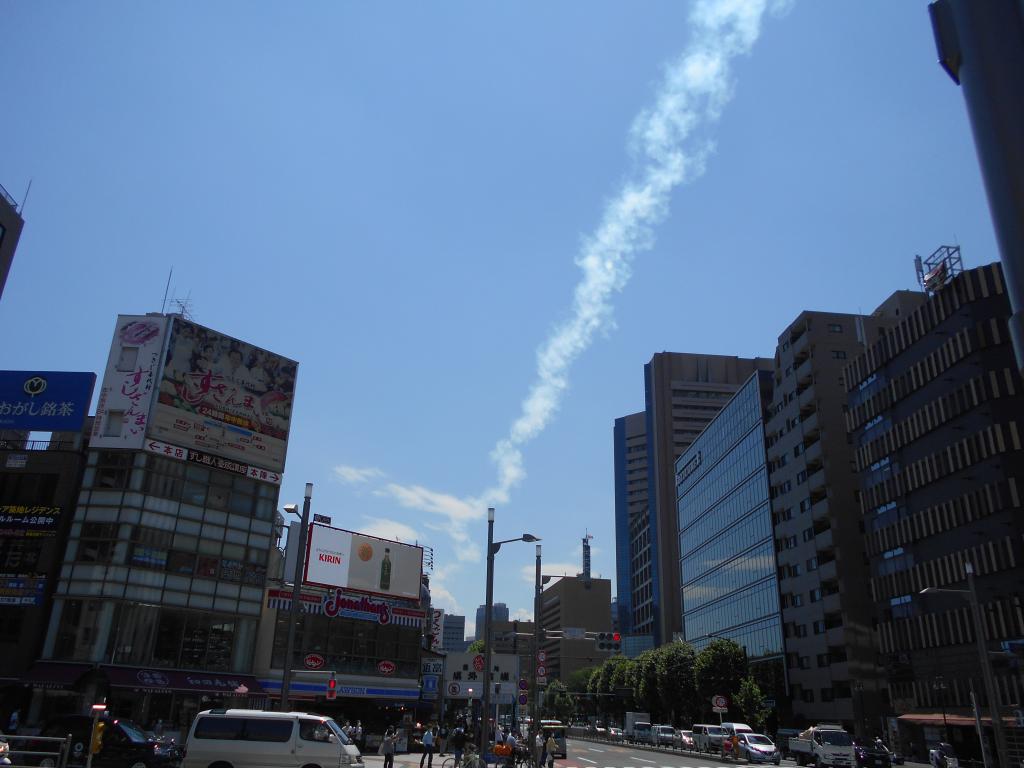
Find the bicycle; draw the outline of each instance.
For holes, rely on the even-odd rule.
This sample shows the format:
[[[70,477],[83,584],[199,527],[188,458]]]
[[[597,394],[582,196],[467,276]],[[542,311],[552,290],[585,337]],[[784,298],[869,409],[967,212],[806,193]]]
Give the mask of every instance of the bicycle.
[[[457,762],[454,757],[448,757],[441,763],[441,768],[487,768],[485,761],[478,756],[475,746],[467,743],[464,748],[461,759]]]

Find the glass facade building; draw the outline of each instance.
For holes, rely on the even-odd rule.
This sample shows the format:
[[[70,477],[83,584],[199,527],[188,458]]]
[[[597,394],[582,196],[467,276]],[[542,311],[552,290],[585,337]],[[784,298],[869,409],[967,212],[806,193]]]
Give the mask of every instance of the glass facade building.
[[[744,647],[752,664],[766,664],[757,676],[769,684],[768,689],[780,694],[784,689],[784,652],[765,445],[764,421],[772,390],[772,374],[759,371],[750,377],[676,462],[677,511],[679,531],[680,573],[684,639],[699,650],[714,637],[729,638]]]

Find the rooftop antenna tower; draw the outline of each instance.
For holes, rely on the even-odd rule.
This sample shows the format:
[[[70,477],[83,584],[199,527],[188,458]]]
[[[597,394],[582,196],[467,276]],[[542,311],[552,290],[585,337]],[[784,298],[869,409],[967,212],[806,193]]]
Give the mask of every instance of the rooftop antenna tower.
[[[176,308],[176,313],[178,314],[184,319],[188,321],[195,321],[192,312],[192,307],[190,293],[183,299],[173,299],[171,302],[172,306]]]
[[[587,532],[586,533],[582,540],[583,578],[588,581],[591,579],[591,552],[590,541],[595,537]]]
[[[963,264],[959,246],[941,246],[928,257],[915,256],[915,265],[919,283],[924,291],[932,295],[937,293],[957,275],[963,271]]]
[[[166,285],[160,312],[162,314],[164,314],[166,309],[168,295],[172,277],[173,273],[173,266],[169,269],[169,273]]]

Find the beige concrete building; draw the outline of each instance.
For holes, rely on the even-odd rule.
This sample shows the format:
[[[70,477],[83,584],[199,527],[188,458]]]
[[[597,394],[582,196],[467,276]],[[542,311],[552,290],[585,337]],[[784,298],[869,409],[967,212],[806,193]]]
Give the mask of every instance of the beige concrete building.
[[[547,654],[546,665],[548,682],[554,679],[564,680],[575,670],[596,666],[612,655],[611,651],[601,651],[593,639],[575,639],[562,637],[545,637],[546,633],[576,634],[588,632],[611,632],[611,583],[609,579],[595,578],[586,579],[579,576],[561,578],[543,591],[541,597],[541,622],[542,630],[541,649]]]

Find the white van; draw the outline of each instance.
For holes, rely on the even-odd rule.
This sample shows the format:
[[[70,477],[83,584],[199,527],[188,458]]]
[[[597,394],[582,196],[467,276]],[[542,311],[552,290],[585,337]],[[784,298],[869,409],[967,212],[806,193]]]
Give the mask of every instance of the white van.
[[[192,725],[187,738],[182,768],[338,768],[342,766],[364,766],[358,749],[332,718],[301,712],[277,712],[237,709],[212,709],[198,713]]]

